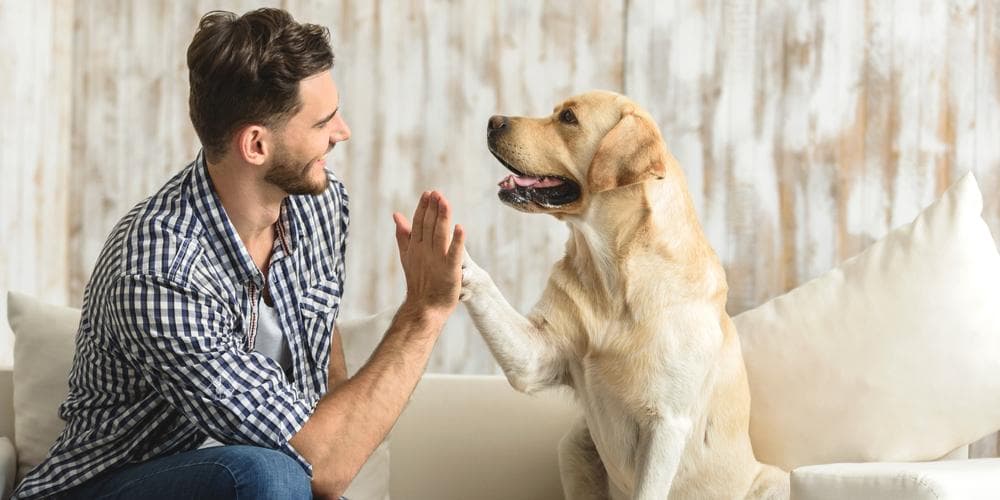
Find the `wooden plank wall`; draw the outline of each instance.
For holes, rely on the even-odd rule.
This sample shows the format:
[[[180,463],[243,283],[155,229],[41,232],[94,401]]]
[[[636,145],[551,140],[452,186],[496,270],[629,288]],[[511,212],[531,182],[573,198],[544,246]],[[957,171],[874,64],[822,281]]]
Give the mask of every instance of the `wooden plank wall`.
[[[828,270],[834,264],[861,251],[893,227],[908,222],[963,172],[975,171],[986,199],[985,217],[995,235],[1000,227],[1000,167],[998,88],[997,11],[995,2],[925,0],[898,2],[851,0],[832,2],[724,2],[635,0],[629,3],[625,92],[651,109],[685,171],[707,233],[727,268],[731,290],[728,309],[736,314]]]
[[[269,3],[289,9],[300,19],[331,26],[338,62],[334,71],[354,138],[333,153],[332,164],[353,195],[346,310],[371,312],[396,305],[404,294],[389,216],[394,209],[410,213],[421,190],[437,187],[448,196],[469,233],[469,249],[519,309],[527,310],[538,297],[552,263],[562,254],[566,229],[552,219],[516,213],[495,201],[495,183],[506,173],[485,150],[485,122],[492,113],[542,115],[565,96],[596,87],[625,92],[652,112],[685,171],[706,231],[727,268],[731,290],[729,308],[734,315],[823,272],[911,218],[963,172],[975,171],[986,199],[985,216],[995,235],[1000,229],[1000,10],[993,0],[766,2],[747,0],[376,1],[288,0],[281,2],[183,0],[148,2],[121,0],[0,0],[0,145],[0,286],[34,293],[53,301],[77,304],[98,252],[115,221],[193,157],[198,145],[188,120],[185,52],[199,15],[215,7],[240,12]],[[497,371],[491,357],[461,308],[443,335],[428,369],[438,372],[477,373]],[[10,357],[0,349],[0,364]]]
[[[69,299],[69,277],[67,228],[69,219],[69,177],[74,165],[70,162],[72,73],[72,44],[73,0],[17,1],[0,0],[0,120],[0,217],[0,359],[0,366],[10,366],[12,362],[12,337],[7,324],[4,289],[15,289],[45,297],[53,302],[64,303]]]

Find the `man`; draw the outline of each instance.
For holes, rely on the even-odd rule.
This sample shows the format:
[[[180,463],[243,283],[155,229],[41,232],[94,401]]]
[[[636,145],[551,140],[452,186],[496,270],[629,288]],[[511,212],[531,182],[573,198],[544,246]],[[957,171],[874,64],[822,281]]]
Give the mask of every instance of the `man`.
[[[441,328],[458,303],[464,235],[460,225],[451,230],[450,204],[438,192],[423,193],[410,224],[402,214],[392,214],[408,293],[377,350],[353,378],[347,379],[340,337],[334,326],[343,287],[348,208],[345,188],[325,167],[324,155],[351,135],[340,111],[327,29],[297,22],[282,10],[262,9],[241,16],[217,11],[204,16],[188,50],[191,119],[204,148],[198,158],[119,222],[104,247],[86,291],[67,399],[59,410],[68,424],[45,460],[19,484],[16,497],[119,498],[323,498],[339,496],[397,419],[420,377]]]

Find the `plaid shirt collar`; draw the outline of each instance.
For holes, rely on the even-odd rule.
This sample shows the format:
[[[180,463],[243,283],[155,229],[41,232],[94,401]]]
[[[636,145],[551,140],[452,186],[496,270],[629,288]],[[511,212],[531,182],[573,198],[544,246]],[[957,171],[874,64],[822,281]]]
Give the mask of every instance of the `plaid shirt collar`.
[[[258,288],[263,287],[264,278],[241,240],[218,195],[208,171],[208,166],[202,150],[197,156],[192,175],[192,204],[202,223],[213,234],[211,238],[213,248],[228,276],[237,283],[244,284],[251,282]],[[299,232],[290,213],[291,196],[283,200],[280,210],[279,219],[276,224],[277,239],[272,259],[276,260],[293,254],[298,244]]]

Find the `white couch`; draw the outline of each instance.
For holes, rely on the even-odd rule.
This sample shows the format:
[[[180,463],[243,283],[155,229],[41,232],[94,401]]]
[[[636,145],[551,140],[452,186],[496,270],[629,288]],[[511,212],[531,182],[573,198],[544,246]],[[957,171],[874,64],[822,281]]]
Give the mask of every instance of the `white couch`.
[[[750,432],[757,458],[791,470],[793,500],[837,499],[964,500],[1000,498],[1000,458],[967,459],[967,444],[1000,428],[1000,256],[981,214],[983,200],[973,177],[967,175],[911,223],[895,230],[854,259],[786,294],[734,318],[741,337],[752,397]],[[375,453],[347,493],[352,500],[413,499],[561,499],[555,446],[577,410],[567,393],[555,391],[529,396],[514,392],[503,377],[426,375],[384,447]],[[10,489],[14,476],[42,458],[61,427],[55,410],[64,396],[79,310],[42,304],[30,298],[11,294],[8,316],[15,334],[15,373],[0,369],[0,437],[0,489]],[[376,338],[385,327],[385,317],[341,323],[350,368],[367,356],[352,340]]]
[[[361,481],[388,477],[388,486],[376,484],[361,485],[366,494],[355,490],[351,500],[381,500],[387,496],[397,500],[506,500],[512,498],[546,500],[562,498],[555,445],[577,411],[569,395],[559,391],[531,397],[513,391],[502,376],[426,375],[390,437],[388,452],[392,464],[388,472],[371,470]],[[793,472],[793,499],[859,500],[864,499],[994,499],[1000,497],[1000,459],[965,460],[965,446],[948,456],[955,462],[839,464],[803,467]],[[10,370],[0,370],[0,433],[13,439],[12,380]],[[12,484],[15,464],[14,448],[0,437],[0,464],[5,484]]]

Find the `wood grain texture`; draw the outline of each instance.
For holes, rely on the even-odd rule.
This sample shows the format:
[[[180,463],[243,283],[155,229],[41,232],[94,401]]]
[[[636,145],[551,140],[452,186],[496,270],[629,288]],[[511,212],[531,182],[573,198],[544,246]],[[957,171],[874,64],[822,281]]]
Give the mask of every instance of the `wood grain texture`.
[[[32,2],[0,0],[0,115],[4,123],[0,130],[0,240],[0,289],[11,289],[33,294],[51,302],[62,303],[66,301],[69,281],[67,242],[65,236],[69,207],[67,197],[71,161],[70,152],[71,122],[71,40],[64,35],[72,29],[74,3],[70,0],[52,0]],[[12,365],[12,337],[6,320],[4,295],[0,300],[0,366]]]
[[[18,126],[0,128],[0,237],[18,244],[0,246],[0,285],[36,293],[54,301],[78,304],[97,254],[115,221],[194,157],[199,145],[188,120],[185,54],[199,16],[215,7],[241,12],[263,5],[284,6],[299,19],[331,27],[337,60],[334,71],[353,138],[332,153],[332,166],[352,193],[352,222],[345,310],[367,312],[396,306],[404,297],[390,214],[398,209],[409,216],[421,191],[438,188],[448,196],[468,233],[470,253],[493,275],[514,306],[526,312],[539,296],[552,264],[562,255],[566,229],[554,219],[517,213],[496,201],[495,183],[506,173],[485,149],[485,123],[491,114],[540,115],[571,94],[595,88],[623,91],[652,112],[684,170],[703,223],[729,274],[731,314],[741,312],[822,273],[911,218],[964,172],[975,171],[985,198],[985,217],[995,235],[1000,229],[1000,8],[993,0],[766,2],[747,0],[510,1],[445,0],[352,2],[327,0],[244,1],[0,0],[0,115]],[[492,358],[461,307],[442,336],[428,370],[463,373],[497,372]],[[996,437],[977,448],[996,451]]]
[[[975,171],[988,200],[985,216],[995,234],[1000,227],[1000,211],[994,196],[999,169],[996,142],[987,139],[996,129],[996,17],[993,2],[880,2],[859,0],[836,2],[669,1],[637,0],[629,3],[625,92],[652,111],[685,171],[706,231],[726,267],[730,284],[729,311],[735,314],[806,281],[859,252],[892,228],[909,221],[964,172]]]
[[[340,55],[334,73],[342,89],[345,116],[353,129],[353,138],[334,154],[334,168],[349,186],[352,198],[352,246],[349,252],[346,307],[375,310],[400,304],[404,290],[390,216],[394,209],[410,216],[422,190],[437,189],[445,193],[469,236],[469,253],[491,271],[516,308],[526,311],[540,295],[550,268],[562,253],[567,230],[554,219],[520,214],[498,203],[495,185],[506,173],[485,147],[486,120],[493,114],[546,114],[562,98],[590,87],[621,89],[623,2],[458,2],[436,1],[402,4],[395,2],[345,3],[341,9],[316,18],[334,27],[334,47]],[[495,372],[493,359],[461,307],[445,329],[427,369],[444,372]]]
[[[561,253],[566,230],[557,221],[517,214],[496,202],[494,185],[504,172],[485,149],[485,121],[493,113],[544,114],[561,98],[592,87],[622,89],[623,2],[563,2],[535,3],[430,1],[426,2],[339,2],[287,1],[276,5],[289,9],[300,20],[331,26],[338,61],[334,73],[341,90],[344,114],[354,135],[332,155],[332,166],[347,184],[352,198],[352,222],[345,310],[372,311],[399,305],[404,291],[393,235],[392,210],[410,214],[421,191],[438,188],[448,196],[471,238],[470,250],[487,268],[507,270],[498,279],[516,306],[526,310],[539,295],[549,268]],[[68,241],[71,248],[69,296],[77,304],[107,233],[129,208],[146,197],[195,155],[198,145],[187,117],[187,78],[184,55],[200,14],[217,7],[244,13],[262,2],[139,2],[101,0],[79,4],[74,31],[74,81],[73,154],[79,166],[70,172],[73,186]],[[443,336],[428,369],[445,372],[495,372],[493,359],[461,309]]]

